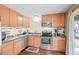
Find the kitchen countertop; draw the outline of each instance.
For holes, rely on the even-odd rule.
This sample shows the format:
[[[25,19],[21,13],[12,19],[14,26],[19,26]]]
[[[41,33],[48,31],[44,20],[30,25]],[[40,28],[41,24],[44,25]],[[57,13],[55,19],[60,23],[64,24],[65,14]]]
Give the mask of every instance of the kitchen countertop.
[[[18,38],[26,37],[30,35],[39,35],[41,38],[42,33],[29,33],[25,35],[19,35],[11,38],[7,38],[5,41],[4,40],[2,44],[10,41],[16,40]],[[52,35],[52,38],[65,38],[64,34],[63,36],[58,36]]]
[[[54,37],[61,38],[65,38],[65,36],[52,36]]]
[[[40,35],[41,37],[42,33],[28,33],[28,35]]]
[[[2,44],[15,40],[18,38],[21,38],[26,36],[27,37],[29,35],[40,35],[41,36],[43,34],[39,33],[29,33],[25,35],[14,36],[16,37],[14,37],[8,38],[2,42]]]
[[[20,36],[16,36],[12,38],[8,38],[2,42],[2,44],[6,43],[10,41],[16,40],[18,38],[27,37],[27,35],[18,35]]]

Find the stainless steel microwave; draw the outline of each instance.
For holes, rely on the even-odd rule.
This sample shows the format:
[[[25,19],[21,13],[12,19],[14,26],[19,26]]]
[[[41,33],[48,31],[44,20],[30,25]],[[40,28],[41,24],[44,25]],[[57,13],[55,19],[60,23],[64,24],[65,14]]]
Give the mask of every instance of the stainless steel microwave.
[[[42,23],[42,27],[52,27],[52,22],[47,21],[43,21]]]

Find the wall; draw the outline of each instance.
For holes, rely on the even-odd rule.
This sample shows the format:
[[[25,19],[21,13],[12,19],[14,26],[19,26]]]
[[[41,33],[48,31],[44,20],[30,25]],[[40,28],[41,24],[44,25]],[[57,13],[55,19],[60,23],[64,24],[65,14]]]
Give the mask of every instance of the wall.
[[[42,33],[41,32],[41,16],[38,16],[39,20],[40,21],[34,21],[37,19],[34,19],[34,16],[31,16],[30,19],[30,32]]]
[[[67,42],[66,49],[66,54],[72,54],[72,49],[73,51],[72,47],[72,43],[70,38],[69,37],[69,26],[71,22],[70,21],[70,17],[75,10],[79,8],[79,5],[72,5],[68,10],[66,13],[66,22],[65,26],[66,24],[65,29],[65,34],[67,38]]]

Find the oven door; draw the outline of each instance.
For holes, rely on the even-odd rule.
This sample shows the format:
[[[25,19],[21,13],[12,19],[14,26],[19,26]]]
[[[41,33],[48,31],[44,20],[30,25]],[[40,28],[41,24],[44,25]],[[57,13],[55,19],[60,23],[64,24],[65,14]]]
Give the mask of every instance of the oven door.
[[[51,44],[51,38],[49,37],[42,37],[41,43],[44,44]]]

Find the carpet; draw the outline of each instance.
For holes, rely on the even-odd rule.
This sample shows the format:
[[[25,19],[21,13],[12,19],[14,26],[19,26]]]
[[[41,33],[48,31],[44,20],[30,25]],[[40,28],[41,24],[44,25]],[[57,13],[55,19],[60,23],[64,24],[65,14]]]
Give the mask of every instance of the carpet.
[[[39,48],[31,47],[29,47],[25,50],[29,52],[38,53],[39,52]]]

